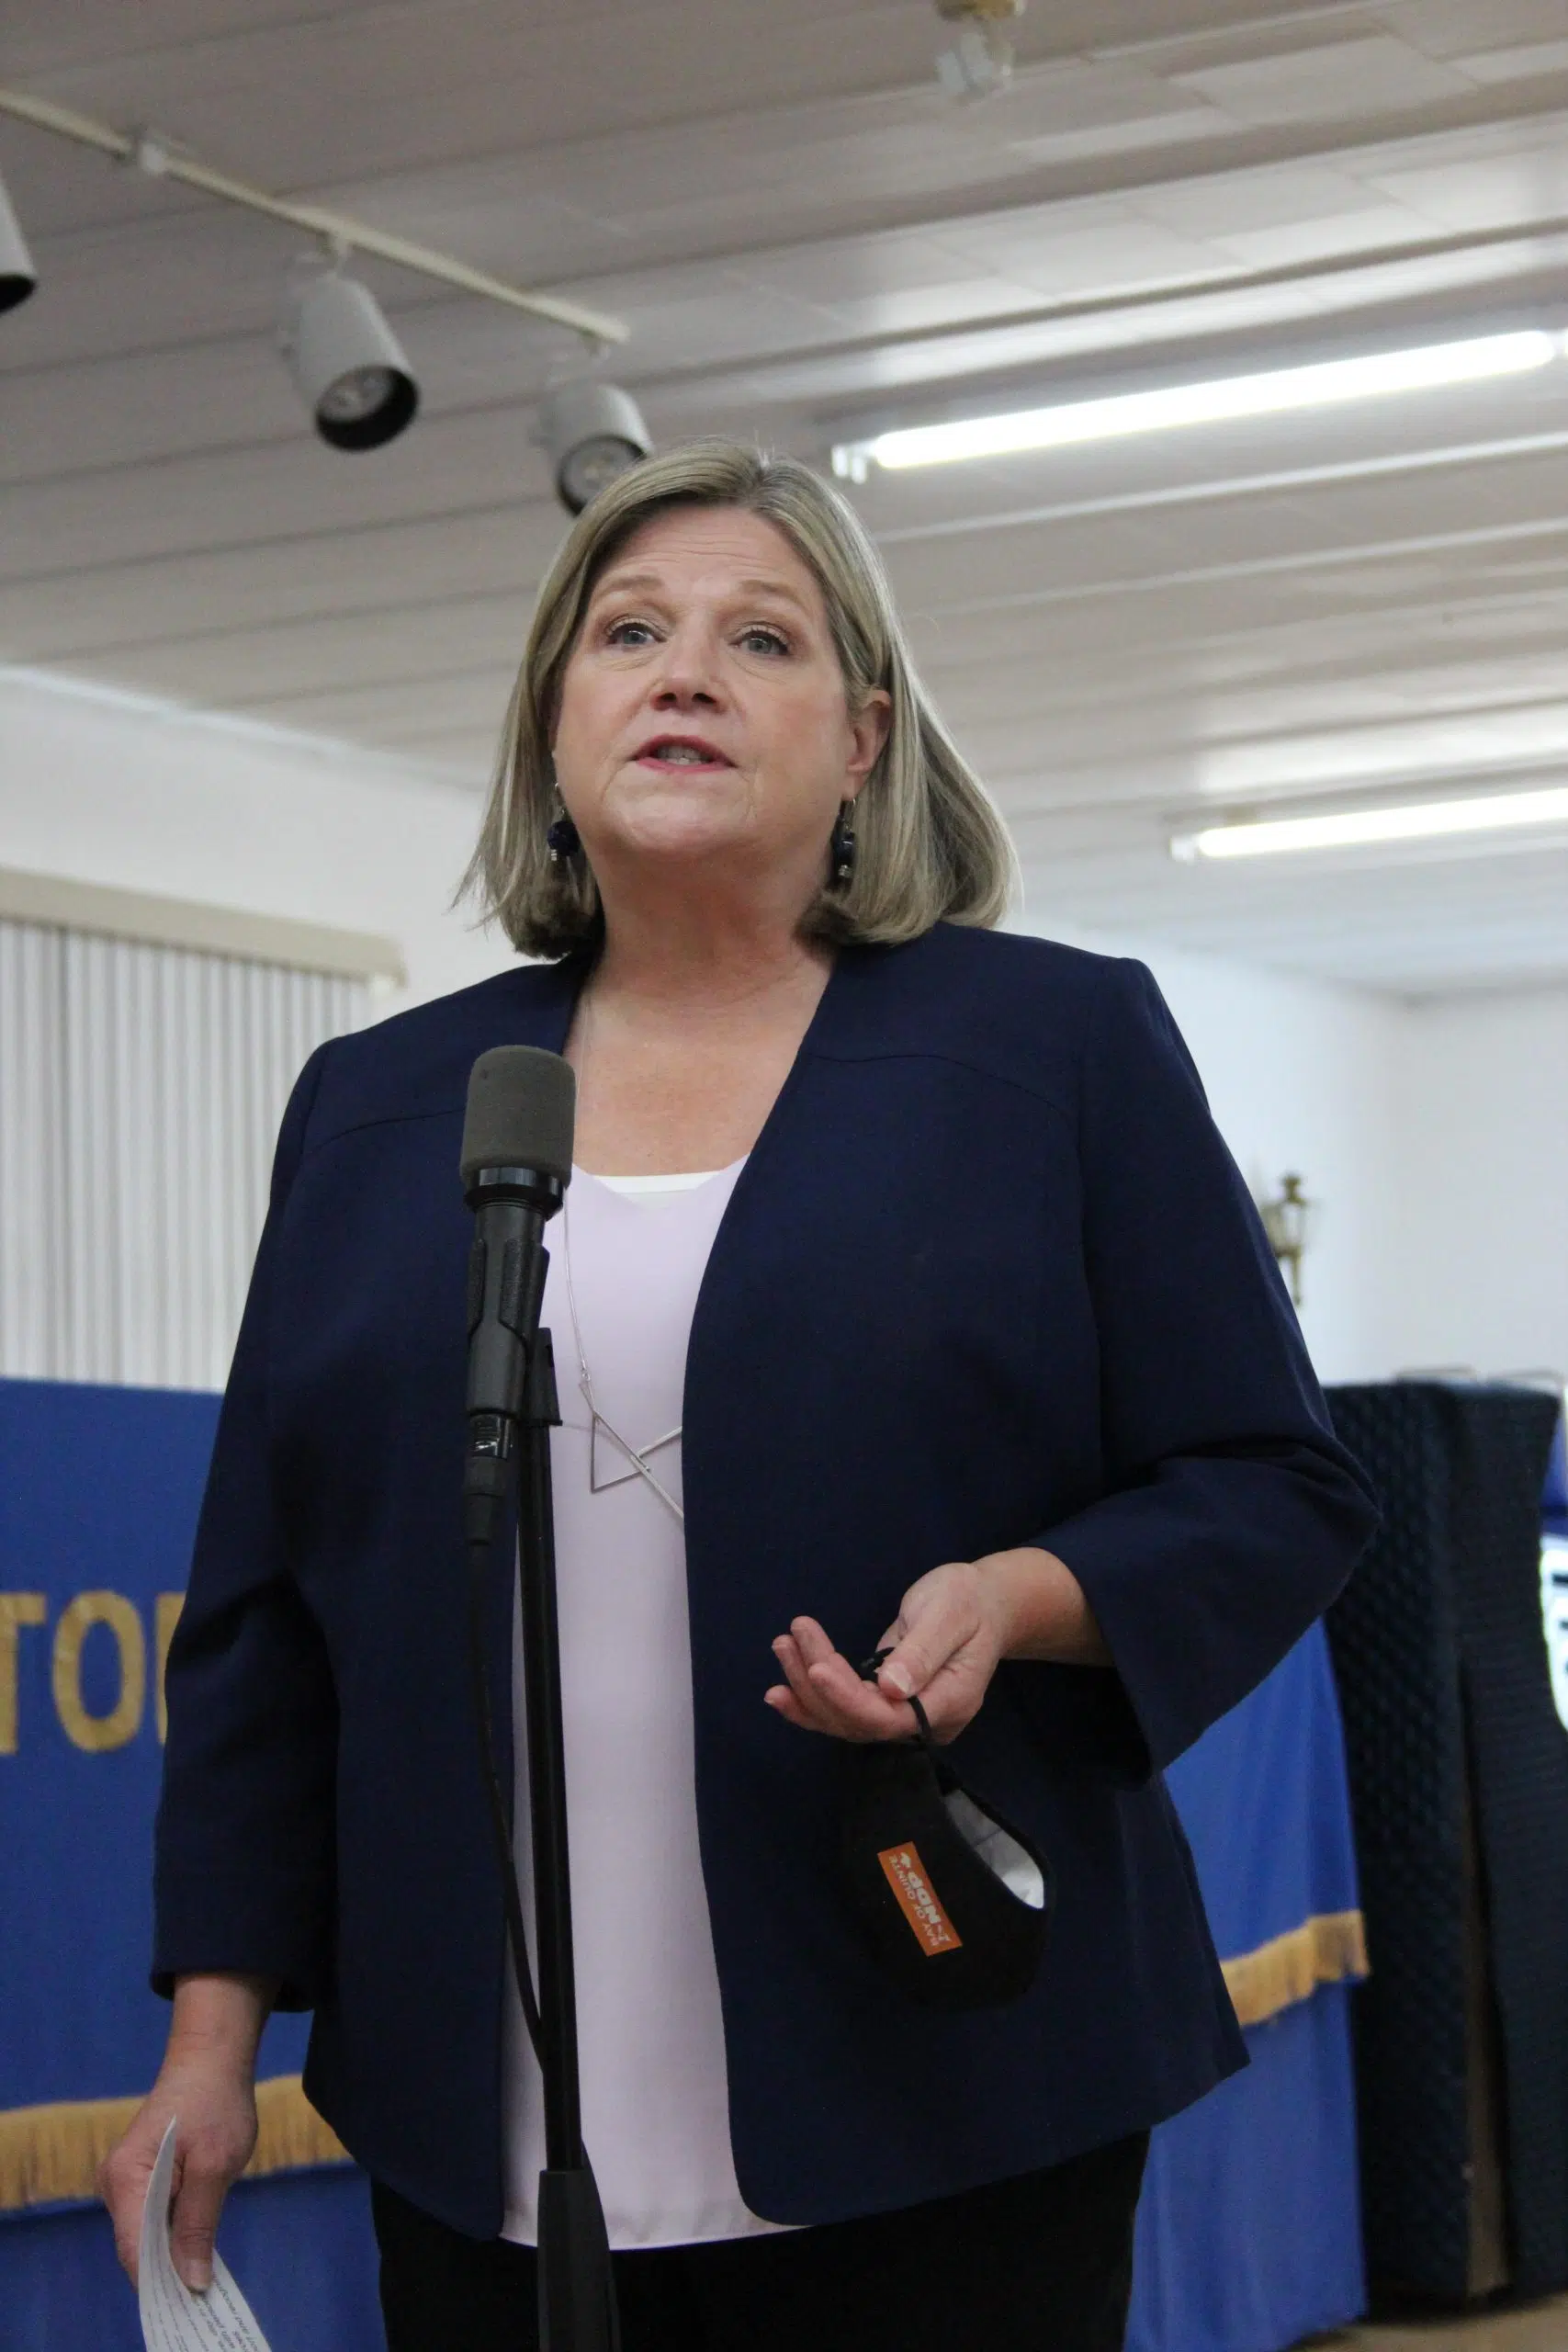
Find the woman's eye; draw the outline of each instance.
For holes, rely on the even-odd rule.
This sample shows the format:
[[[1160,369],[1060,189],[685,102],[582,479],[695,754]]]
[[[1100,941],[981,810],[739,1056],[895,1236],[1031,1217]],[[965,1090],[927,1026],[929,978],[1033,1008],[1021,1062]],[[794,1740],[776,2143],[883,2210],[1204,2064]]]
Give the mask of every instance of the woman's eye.
[[[763,626],[754,626],[742,632],[740,641],[750,650],[761,651],[769,655],[786,654],[791,650],[788,641],[779,631]]]
[[[637,647],[651,641],[653,634],[650,625],[644,621],[631,618],[624,618],[610,623],[604,633],[606,644]]]

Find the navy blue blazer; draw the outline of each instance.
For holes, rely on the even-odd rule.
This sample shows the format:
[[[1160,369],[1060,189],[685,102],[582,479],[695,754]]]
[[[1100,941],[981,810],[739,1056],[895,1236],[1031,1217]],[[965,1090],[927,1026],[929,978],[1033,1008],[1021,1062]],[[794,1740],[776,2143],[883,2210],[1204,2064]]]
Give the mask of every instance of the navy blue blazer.
[[[687,1358],[683,1453],[700,1844],[723,2002],[735,2166],[750,2207],[795,2224],[903,2206],[1047,2165],[1170,2115],[1244,2061],[1162,1767],[1257,1683],[1335,1595],[1373,1524],[1363,1479],[1336,1440],[1258,1219],[1158,992],[1145,967],[1024,938],[942,925],[908,946],[841,952],[794,1068],[731,1197],[701,1287]],[[369,2172],[461,2231],[491,2236],[502,2221],[502,1920],[467,1681],[460,1507],[468,1218],[457,1172],[466,1081],[474,1057],[502,1041],[561,1048],[585,965],[520,968],[319,1049],[291,1098],[168,1677],[169,1740],[157,1834],[155,1982],[209,1969],[276,1974],[287,2003],[314,2007],[308,2091]],[[933,1565],[1034,1540],[1064,1557],[1086,1588],[1116,1670],[1008,1662],[955,1749],[964,1775],[1050,1853],[1060,1887],[1053,1945],[1036,1989],[1010,2008],[953,2017],[908,2006],[877,1974],[841,1909],[833,1865],[844,1750],[784,1724],[763,1703],[773,1635],[808,1611],[852,1658],[868,1653],[909,1582]],[[510,1587],[499,1561],[492,1605],[496,1713],[508,1715]]]

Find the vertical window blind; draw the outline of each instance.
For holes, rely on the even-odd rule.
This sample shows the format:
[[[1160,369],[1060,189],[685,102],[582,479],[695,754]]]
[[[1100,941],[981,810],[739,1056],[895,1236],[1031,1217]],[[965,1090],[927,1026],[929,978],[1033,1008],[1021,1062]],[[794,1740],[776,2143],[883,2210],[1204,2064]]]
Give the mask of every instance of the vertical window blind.
[[[223,1385],[265,1210],[276,1131],[301,1063],[321,1040],[364,1024],[370,1006],[367,982],[234,956],[92,934],[49,923],[0,920],[0,1376],[209,1389]]]

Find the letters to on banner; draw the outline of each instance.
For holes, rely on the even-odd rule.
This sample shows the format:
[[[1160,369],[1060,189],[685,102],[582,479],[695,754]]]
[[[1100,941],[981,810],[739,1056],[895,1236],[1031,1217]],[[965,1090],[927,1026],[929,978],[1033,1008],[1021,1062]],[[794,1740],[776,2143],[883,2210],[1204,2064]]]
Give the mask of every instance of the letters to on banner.
[[[180,1592],[157,1593],[147,1623],[135,1601],[111,1589],[81,1590],[67,1600],[51,1621],[48,1598],[41,1591],[0,1590],[0,1757],[17,1755],[29,1733],[36,1738],[44,1726],[26,1722],[21,1702],[23,1644],[40,1638],[50,1646],[53,1715],[73,1747],[88,1753],[113,1751],[133,1742],[142,1728],[150,1695],[160,1744],[166,1736],[164,1677],[169,1646],[184,1600]]]

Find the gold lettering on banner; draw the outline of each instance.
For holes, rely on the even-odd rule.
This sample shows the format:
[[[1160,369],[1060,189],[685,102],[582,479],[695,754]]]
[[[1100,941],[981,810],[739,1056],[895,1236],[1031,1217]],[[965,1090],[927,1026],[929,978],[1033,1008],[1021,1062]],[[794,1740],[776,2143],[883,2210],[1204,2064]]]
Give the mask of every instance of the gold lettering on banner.
[[[131,1602],[115,1592],[100,1590],[78,1594],[62,1613],[55,1633],[52,1667],[53,1693],[58,1716],[68,1738],[80,1749],[96,1753],[117,1748],[133,1739],[141,1723],[146,1690],[146,1644],[140,1615]],[[120,1687],[115,1705],[107,1715],[95,1716],[86,1710],[81,1690],[81,1653],[88,1633],[98,1623],[108,1627],[118,1645]]]
[[[23,1627],[41,1627],[47,1621],[47,1598],[39,1592],[0,1592],[0,1756],[17,1754],[18,1747],[19,1633]]]
[[[167,1660],[171,1642],[184,1606],[185,1594],[164,1592],[157,1595],[155,1604],[155,1701],[157,1735],[160,1745],[165,1744],[167,1736],[167,1715],[165,1684]]]

